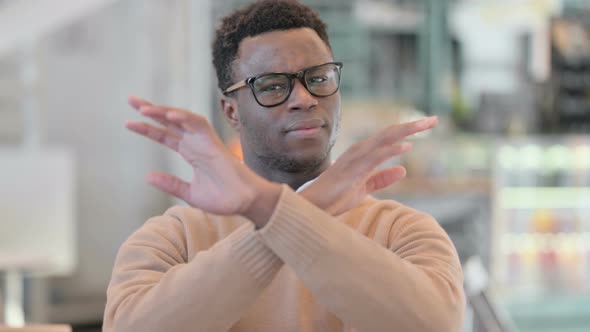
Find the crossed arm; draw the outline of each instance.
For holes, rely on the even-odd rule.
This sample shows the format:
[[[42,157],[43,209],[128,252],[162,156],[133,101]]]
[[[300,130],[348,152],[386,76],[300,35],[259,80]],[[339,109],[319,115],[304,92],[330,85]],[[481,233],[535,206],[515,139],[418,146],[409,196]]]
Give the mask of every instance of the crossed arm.
[[[130,99],[131,104],[144,115],[160,123],[162,128],[141,122],[129,122],[127,128],[165,145],[181,154],[194,170],[192,182],[185,182],[168,174],[150,173],[147,179],[154,186],[184,200],[200,210],[220,215],[241,215],[252,221],[212,247],[189,260],[182,239],[181,212],[171,212],[165,227],[162,222],[154,221],[130,238],[119,253],[109,292],[109,301],[105,315],[105,330],[181,330],[190,326],[209,331],[227,331],[234,325],[270,282],[283,264],[289,265],[318,299],[332,312],[362,332],[382,330],[383,326],[395,326],[401,330],[424,331],[448,331],[460,329],[462,308],[461,273],[454,250],[448,239],[431,218],[418,223],[406,220],[409,226],[400,231],[399,248],[385,248],[333,219],[337,215],[355,206],[369,193],[390,185],[405,176],[405,170],[399,166],[375,172],[375,168],[384,161],[409,149],[409,144],[399,142],[408,135],[434,127],[436,120],[432,119],[391,127],[352,147],[311,185],[298,195],[288,188],[261,178],[232,157],[206,120],[186,111],[153,105],[138,99]],[[415,218],[417,214],[408,214],[400,218]],[[403,241],[413,241],[413,246],[404,246]],[[340,272],[335,282],[334,271]],[[202,299],[217,299],[212,303]]]

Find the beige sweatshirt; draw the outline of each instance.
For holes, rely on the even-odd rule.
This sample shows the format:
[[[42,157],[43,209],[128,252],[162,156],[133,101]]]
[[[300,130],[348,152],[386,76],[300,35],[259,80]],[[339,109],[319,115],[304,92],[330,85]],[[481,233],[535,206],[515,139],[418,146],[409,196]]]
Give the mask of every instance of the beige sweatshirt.
[[[337,217],[329,215],[284,185],[278,202],[268,224],[260,230],[255,230],[251,222],[241,217],[224,217],[208,214],[196,209],[179,207],[171,208],[162,216],[152,218],[123,244],[118,254],[107,293],[108,299],[104,319],[103,331],[163,331],[248,332],[417,331],[460,331],[463,320],[464,300],[462,273],[456,250],[446,234],[433,218],[393,201],[383,201],[368,197],[361,205]]]

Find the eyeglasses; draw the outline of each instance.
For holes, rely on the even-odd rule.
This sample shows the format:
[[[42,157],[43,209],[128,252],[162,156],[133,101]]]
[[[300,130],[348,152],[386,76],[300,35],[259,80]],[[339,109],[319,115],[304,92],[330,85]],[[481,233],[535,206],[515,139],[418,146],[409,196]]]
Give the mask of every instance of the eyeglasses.
[[[342,62],[329,62],[321,65],[310,67],[295,73],[267,73],[248,78],[231,86],[222,93],[227,95],[245,86],[249,86],[258,104],[264,107],[272,107],[277,106],[285,102],[290,96],[295,84],[295,79],[299,79],[302,84],[311,95],[318,97],[325,97],[333,95],[338,91],[340,83]]]

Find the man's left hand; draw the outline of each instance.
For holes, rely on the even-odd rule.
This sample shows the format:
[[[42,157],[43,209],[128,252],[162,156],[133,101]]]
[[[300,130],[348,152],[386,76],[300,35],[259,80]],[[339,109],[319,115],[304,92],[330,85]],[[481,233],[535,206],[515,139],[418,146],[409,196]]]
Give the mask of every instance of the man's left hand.
[[[302,190],[300,194],[314,204],[332,215],[338,215],[345,212],[358,205],[368,194],[388,187],[405,177],[406,171],[404,167],[399,165],[375,172],[376,168],[387,160],[400,155],[410,150],[411,144],[402,140],[414,134],[431,129],[437,125],[438,121],[437,117],[430,117],[413,122],[390,126],[367,139],[353,145],[338,158],[331,167],[325,171],[308,187]]]

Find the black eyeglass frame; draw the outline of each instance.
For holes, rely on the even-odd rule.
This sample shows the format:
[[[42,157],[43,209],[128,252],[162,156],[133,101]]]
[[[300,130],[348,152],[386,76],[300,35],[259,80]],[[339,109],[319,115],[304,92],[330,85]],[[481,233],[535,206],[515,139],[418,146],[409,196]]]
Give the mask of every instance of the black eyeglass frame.
[[[338,92],[340,88],[341,78],[341,74],[343,63],[341,62],[329,62],[326,63],[306,68],[298,72],[293,73],[277,72],[270,72],[257,75],[238,82],[227,88],[223,93],[226,96],[242,87],[249,86],[253,96],[258,104],[263,107],[271,108],[282,104],[288,100],[294,88],[294,80],[298,79],[310,94],[316,97],[328,97]],[[258,79],[270,75],[283,75],[288,77],[289,81],[289,92],[281,102],[269,105],[265,105],[261,103],[256,95],[254,87],[254,82]],[[311,91],[310,90],[307,83],[304,78],[307,72],[312,71],[318,68],[327,65],[335,65],[338,71],[338,85],[334,92],[327,95],[319,95]]]

